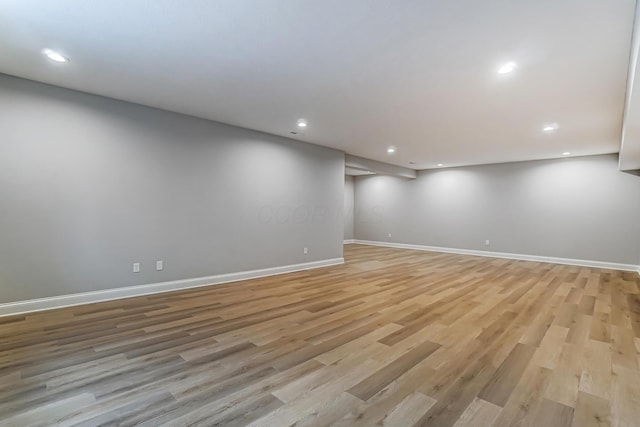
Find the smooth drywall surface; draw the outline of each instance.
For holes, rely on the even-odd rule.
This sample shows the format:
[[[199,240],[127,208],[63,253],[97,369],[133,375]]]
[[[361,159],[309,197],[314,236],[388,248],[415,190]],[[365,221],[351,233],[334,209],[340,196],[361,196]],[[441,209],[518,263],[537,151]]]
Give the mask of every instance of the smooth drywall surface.
[[[354,239],[354,176],[345,175],[344,200],[344,240],[350,240]]]
[[[343,231],[344,154],[339,151],[199,119],[0,75],[0,303],[310,262],[342,257]],[[155,271],[155,261],[164,260],[164,271]],[[141,262],[141,273],[132,273],[133,262]]]
[[[616,155],[598,156],[421,171],[415,180],[378,176],[357,177],[355,181],[355,239],[477,250],[621,263],[636,265],[640,257],[638,243],[640,239],[640,177],[618,171]]]
[[[416,178],[417,174],[416,170],[404,167],[382,162],[347,154],[345,154],[345,159],[346,167],[362,171],[366,171],[384,175],[401,177],[406,178]]]

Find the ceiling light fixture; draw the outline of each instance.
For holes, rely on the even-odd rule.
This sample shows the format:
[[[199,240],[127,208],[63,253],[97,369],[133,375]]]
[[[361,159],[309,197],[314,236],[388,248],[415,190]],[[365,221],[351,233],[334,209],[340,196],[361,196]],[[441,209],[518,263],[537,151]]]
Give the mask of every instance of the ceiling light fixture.
[[[69,59],[57,52],[50,49],[43,49],[43,54],[47,56],[50,60],[61,63],[69,62]]]
[[[304,119],[298,119],[297,124],[298,127],[303,128],[307,127],[308,125],[307,121]]]
[[[552,123],[545,125],[542,130],[544,131],[543,132],[549,133],[553,132],[559,128],[559,125],[556,123]]]
[[[500,74],[506,74],[510,73],[516,69],[517,65],[515,62],[507,62],[498,68],[497,72]]]
[[[563,156],[567,156],[571,155],[571,152],[563,152],[562,154]]]
[[[437,167],[444,167],[444,164],[440,163],[439,164],[438,162]]]
[[[392,154],[396,152],[396,148],[392,146],[388,148],[387,147],[387,152],[388,154]]]

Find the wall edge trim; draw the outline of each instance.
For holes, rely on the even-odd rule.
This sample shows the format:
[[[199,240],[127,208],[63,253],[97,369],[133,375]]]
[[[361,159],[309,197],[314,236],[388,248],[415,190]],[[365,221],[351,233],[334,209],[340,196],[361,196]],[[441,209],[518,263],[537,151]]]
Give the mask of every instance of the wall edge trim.
[[[627,264],[598,261],[532,255],[508,253],[504,252],[494,252],[478,250],[450,248],[443,247],[398,243],[374,241],[355,239],[355,243],[359,244],[403,249],[407,249],[446,253],[495,258],[511,259],[516,260],[540,262],[598,268],[628,271],[637,271],[640,275],[640,265]]]
[[[72,294],[13,302],[0,304],[0,317],[55,309],[74,306],[115,300],[200,287],[222,284],[282,274],[330,266],[344,264],[344,258],[340,257],[290,265],[201,277],[184,279],[96,291]]]

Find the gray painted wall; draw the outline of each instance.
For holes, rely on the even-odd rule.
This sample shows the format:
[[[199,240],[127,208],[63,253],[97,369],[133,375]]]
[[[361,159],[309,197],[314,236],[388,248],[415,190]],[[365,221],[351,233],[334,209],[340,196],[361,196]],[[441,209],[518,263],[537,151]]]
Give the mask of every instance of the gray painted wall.
[[[350,240],[354,239],[354,176],[345,175],[344,200],[344,240]]]
[[[344,157],[342,152],[248,130],[0,75],[0,303],[301,263],[342,256],[343,225]],[[142,273],[132,274],[132,262],[142,262]],[[164,260],[165,271],[155,272],[155,260]],[[309,247],[309,255],[303,255],[303,246]]]
[[[613,262],[637,265],[640,258],[640,177],[617,171],[617,155],[598,156],[421,171],[415,180],[378,176],[357,177],[355,181],[355,238],[359,239],[476,250]],[[485,246],[485,239],[490,239],[490,246]]]

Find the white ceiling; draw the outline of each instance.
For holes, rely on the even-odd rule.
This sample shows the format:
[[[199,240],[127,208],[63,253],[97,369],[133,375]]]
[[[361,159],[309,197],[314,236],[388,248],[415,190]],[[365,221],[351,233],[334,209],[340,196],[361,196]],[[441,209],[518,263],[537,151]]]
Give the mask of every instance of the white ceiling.
[[[337,148],[356,155],[418,169],[434,167],[438,162],[450,166],[560,157],[562,152],[584,155],[619,152],[635,0],[434,1],[422,0],[115,0],[96,2],[81,0],[0,0],[0,72],[8,74],[290,137],[298,117],[307,119],[310,127],[296,139]],[[51,62],[40,53],[43,48],[56,49],[72,60],[65,65]],[[504,61],[517,61],[518,69],[507,76],[495,72]],[[553,135],[540,132],[547,122],[557,122],[561,126]],[[393,156],[385,152],[390,144],[399,148]]]

